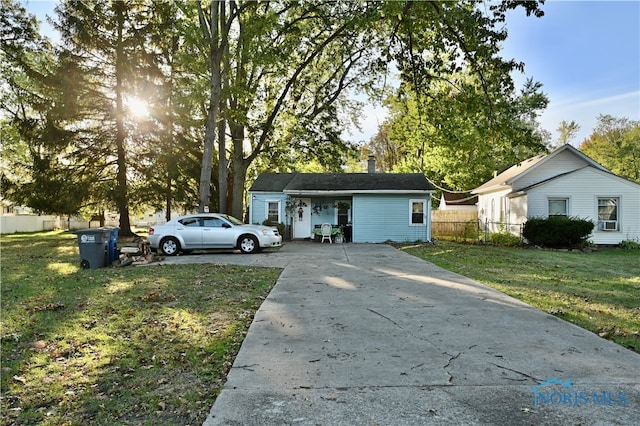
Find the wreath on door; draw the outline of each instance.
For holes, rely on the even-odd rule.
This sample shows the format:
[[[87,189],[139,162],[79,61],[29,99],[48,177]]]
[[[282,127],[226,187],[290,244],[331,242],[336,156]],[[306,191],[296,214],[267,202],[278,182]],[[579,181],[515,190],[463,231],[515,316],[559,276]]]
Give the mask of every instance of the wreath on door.
[[[305,203],[301,200],[300,200],[297,206],[298,208],[297,213],[298,211],[298,217],[299,221],[303,221],[304,208],[302,207],[306,207],[306,203]]]

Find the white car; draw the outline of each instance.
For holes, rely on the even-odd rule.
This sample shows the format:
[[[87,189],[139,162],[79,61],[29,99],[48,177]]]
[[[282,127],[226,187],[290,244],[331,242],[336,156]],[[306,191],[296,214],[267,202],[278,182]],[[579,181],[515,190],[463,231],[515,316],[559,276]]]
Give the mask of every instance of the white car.
[[[150,227],[148,239],[151,249],[155,251],[160,250],[168,256],[173,256],[179,253],[199,249],[238,249],[243,253],[254,253],[264,248],[273,247],[278,247],[282,245],[282,237],[279,233],[277,228],[260,225],[249,225],[229,215],[217,213],[203,213],[179,217],[164,224]]]

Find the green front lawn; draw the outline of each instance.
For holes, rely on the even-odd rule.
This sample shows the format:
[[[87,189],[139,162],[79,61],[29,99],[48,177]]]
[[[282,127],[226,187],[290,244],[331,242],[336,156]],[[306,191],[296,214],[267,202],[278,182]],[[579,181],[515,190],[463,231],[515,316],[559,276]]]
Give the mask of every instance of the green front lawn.
[[[589,253],[500,247],[441,242],[437,245],[419,245],[402,247],[404,251],[440,266],[483,283],[538,308],[593,332],[640,353],[640,250],[604,249]]]
[[[0,411],[1,424],[42,425],[185,424],[202,424],[222,386],[255,312],[279,277],[280,269],[213,265],[188,265],[108,268],[80,270],[76,236],[68,233],[53,232],[36,234],[6,235],[1,237],[2,313],[0,324],[2,365]]]

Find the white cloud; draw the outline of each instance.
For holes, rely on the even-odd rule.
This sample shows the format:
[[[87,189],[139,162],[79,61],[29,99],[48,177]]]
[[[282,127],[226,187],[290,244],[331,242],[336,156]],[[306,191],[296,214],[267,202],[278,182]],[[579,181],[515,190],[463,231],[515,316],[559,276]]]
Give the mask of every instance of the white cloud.
[[[636,104],[640,106],[640,90],[626,93],[598,98],[579,101],[569,100],[558,103],[557,106],[566,109],[577,109],[610,104],[616,102],[624,101],[630,99],[635,100]]]

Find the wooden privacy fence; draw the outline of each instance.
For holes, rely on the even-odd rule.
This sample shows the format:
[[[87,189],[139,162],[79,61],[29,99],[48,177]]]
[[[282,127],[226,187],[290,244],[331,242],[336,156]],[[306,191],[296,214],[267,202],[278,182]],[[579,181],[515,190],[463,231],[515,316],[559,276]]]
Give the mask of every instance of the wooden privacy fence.
[[[481,232],[476,211],[462,211],[434,210],[431,215],[432,221],[432,235],[434,238],[459,240],[478,240]]]
[[[479,221],[476,211],[432,211],[432,236],[437,239],[443,239],[457,241],[461,241],[488,242],[491,234],[500,233],[498,234],[509,233],[522,239],[523,224],[517,223],[487,221]]]

